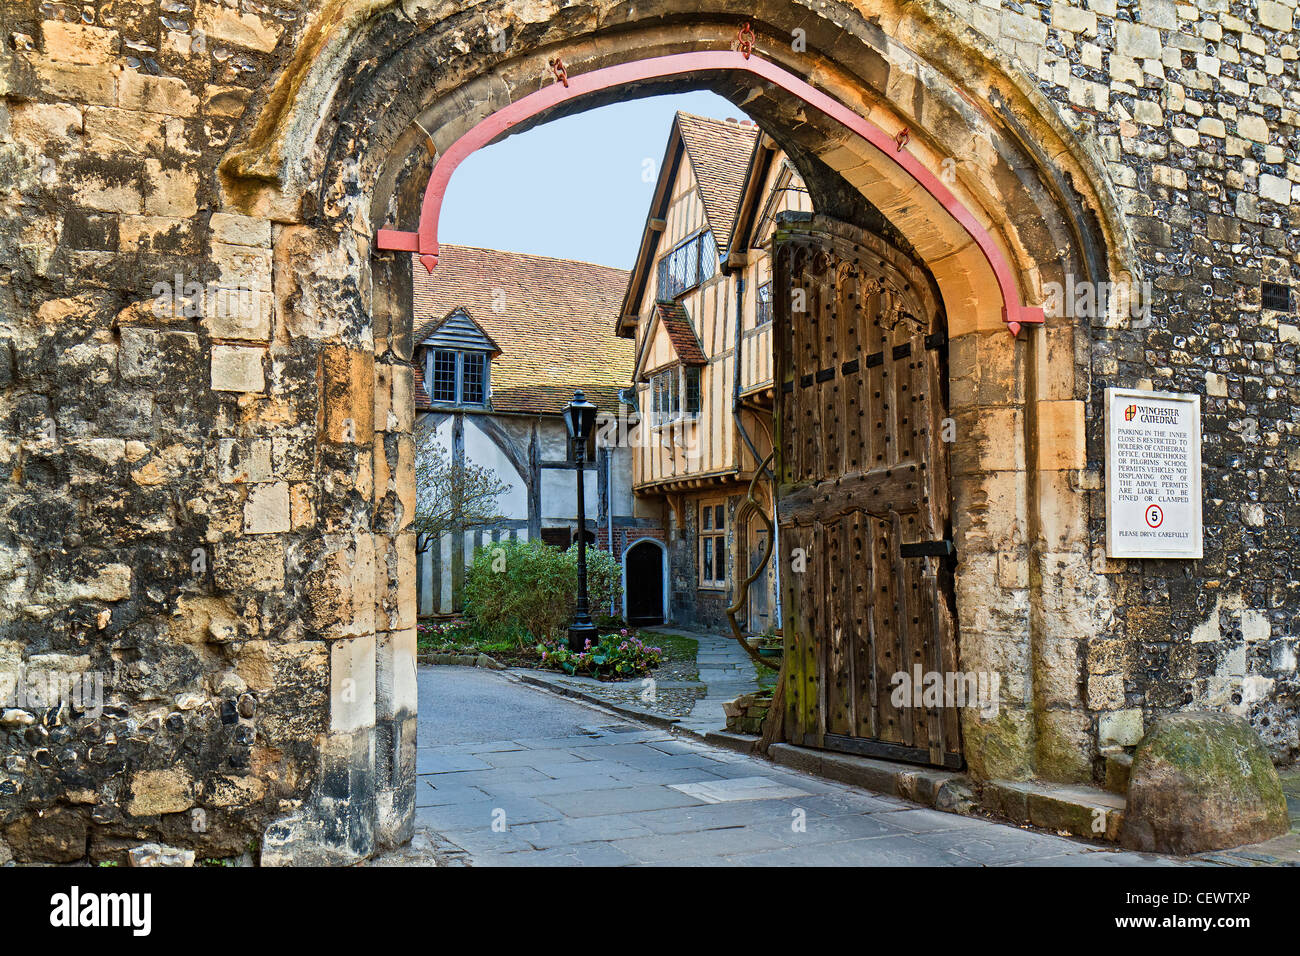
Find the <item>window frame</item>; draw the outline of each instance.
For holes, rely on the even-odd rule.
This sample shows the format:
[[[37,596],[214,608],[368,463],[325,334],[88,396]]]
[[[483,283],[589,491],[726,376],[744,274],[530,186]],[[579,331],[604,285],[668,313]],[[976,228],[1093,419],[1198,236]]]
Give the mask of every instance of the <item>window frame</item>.
[[[711,229],[705,227],[682,240],[659,259],[656,274],[656,300],[677,300],[718,275],[717,248]],[[672,284],[669,280],[672,271],[671,260],[681,252],[686,263],[690,262],[691,246],[694,246],[694,276],[689,278],[684,275],[686,269],[683,265],[683,285]]]
[[[682,373],[682,400],[683,418],[687,420],[696,420],[700,416],[702,404],[702,369],[698,366],[684,366],[680,366]]]
[[[700,366],[687,366],[680,363],[662,369],[649,375],[650,420],[652,428],[659,428],[685,421],[694,421],[699,418],[702,401],[702,378]]]
[[[697,583],[700,590],[726,590],[729,565],[726,542],[729,524],[727,502],[725,498],[701,498],[697,503]],[[707,550],[711,554],[710,569],[711,577],[706,577],[705,555]],[[722,527],[716,527],[719,510],[722,518]],[[718,573],[719,558],[721,558],[721,577]]]
[[[755,328],[762,328],[771,324],[773,319],[772,281],[770,280],[759,285],[756,290],[755,309]]]
[[[427,367],[431,401],[436,404],[456,404],[457,390],[459,359],[456,351],[444,349],[432,349]],[[442,397],[446,385],[450,386],[450,398]],[[450,377],[448,382],[448,372]]]
[[[491,358],[488,352],[474,349],[467,350],[430,347],[426,353],[425,372],[431,404],[444,407],[468,407],[485,409],[489,407]],[[439,356],[453,356],[453,399],[439,398],[440,388],[439,373],[435,371],[439,361]],[[466,401],[466,383],[467,359],[476,359],[481,364],[480,401]],[[447,368],[441,371],[445,385]]]
[[[1266,310],[1280,312],[1288,315],[1293,314],[1293,307],[1290,283],[1268,280],[1262,280],[1260,285],[1261,295],[1261,309]]]

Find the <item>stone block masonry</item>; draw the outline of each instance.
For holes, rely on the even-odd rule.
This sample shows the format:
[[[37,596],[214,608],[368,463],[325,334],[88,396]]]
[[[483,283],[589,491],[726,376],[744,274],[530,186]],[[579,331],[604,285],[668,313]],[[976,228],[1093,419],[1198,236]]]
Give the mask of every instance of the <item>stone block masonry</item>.
[[[0,11],[0,697],[24,667],[103,676],[103,706],[0,708],[0,861],[118,860],[145,842],[231,857],[261,846],[263,862],[349,862],[409,838],[415,814],[415,738],[411,426],[409,257],[374,252],[375,227],[412,224],[429,168],[427,128],[441,151],[474,119],[537,87],[545,51],[560,52],[573,73],[643,54],[726,48],[739,23],[701,6],[697,22],[664,16],[668,3],[486,1],[473,10],[381,0],[239,4],[206,0],[165,18],[146,0],[91,5],[11,0]],[[1300,333],[1292,310],[1266,307],[1260,284],[1290,288],[1300,277],[1300,164],[1293,152],[1300,98],[1295,5],[1275,0],[855,3],[760,0],[746,13],[765,26],[759,52],[807,74],[786,34],[800,26],[829,93],[912,134],[910,148],[935,166],[954,160],[953,187],[986,217],[1017,264],[1026,301],[1040,304],[1066,261],[1091,263],[1112,281],[1150,282],[1150,317],[1053,315],[1014,344],[954,255],[930,263],[940,283],[965,281],[968,292],[948,303],[954,419],[958,422],[954,513],[963,521],[957,607],[963,668],[997,668],[1015,701],[998,720],[962,725],[975,774],[1097,780],[1109,751],[1130,747],[1156,715],[1185,707],[1228,711],[1247,717],[1279,763],[1300,754],[1296,616],[1300,603],[1300,440],[1293,414]],[[1108,385],[1189,391],[1203,395],[1206,559],[1198,563],[1105,560],[1100,397]],[[746,105],[773,133],[789,132],[805,179],[828,215],[892,215],[918,245],[933,237],[906,202],[862,212],[885,180],[787,102],[762,96]],[[618,14],[618,42],[590,28]],[[1046,189],[1066,206],[1034,205]]]

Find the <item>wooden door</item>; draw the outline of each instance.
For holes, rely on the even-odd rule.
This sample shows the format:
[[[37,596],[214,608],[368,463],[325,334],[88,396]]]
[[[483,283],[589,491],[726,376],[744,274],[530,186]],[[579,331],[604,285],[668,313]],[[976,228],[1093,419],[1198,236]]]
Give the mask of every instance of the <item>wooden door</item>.
[[[664,605],[663,552],[658,544],[643,540],[628,551],[626,562],[627,618],[629,624],[642,625],[663,623]]]
[[[763,634],[771,632],[775,627],[772,617],[771,600],[772,565],[770,559],[766,564],[764,571],[752,584],[748,592],[748,604],[747,627],[751,634]],[[746,545],[748,561],[748,573],[752,574],[768,550],[768,531],[760,519],[750,514],[746,537]]]
[[[947,448],[942,439],[946,414],[946,342],[937,294],[925,273],[905,255],[875,236],[823,217],[783,222],[774,241],[774,332],[779,530],[787,679],[785,731],[792,743],[955,768],[962,765],[958,712],[951,696],[925,699],[899,678],[938,675],[946,687],[957,666]]]

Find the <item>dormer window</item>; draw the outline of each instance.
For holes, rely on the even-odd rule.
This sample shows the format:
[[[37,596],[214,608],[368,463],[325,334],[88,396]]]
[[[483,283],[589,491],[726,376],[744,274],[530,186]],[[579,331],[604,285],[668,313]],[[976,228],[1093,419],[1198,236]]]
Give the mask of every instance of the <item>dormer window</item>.
[[[657,299],[675,299],[712,277],[716,273],[717,251],[711,231],[704,230],[681,243],[659,261]]]
[[[422,342],[424,375],[431,401],[434,405],[484,407],[489,404],[491,359],[501,352],[492,340],[462,307],[450,313]]]
[[[432,349],[429,354],[429,372],[428,377],[431,387],[431,400],[438,404],[470,405],[481,406],[486,403],[487,355],[482,352],[465,352],[441,349]]]

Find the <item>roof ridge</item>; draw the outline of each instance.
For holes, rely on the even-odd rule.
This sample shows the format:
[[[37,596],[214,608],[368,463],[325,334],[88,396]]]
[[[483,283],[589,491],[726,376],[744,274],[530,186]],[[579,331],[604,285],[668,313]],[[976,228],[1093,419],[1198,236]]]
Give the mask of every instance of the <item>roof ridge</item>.
[[[616,266],[568,257],[550,256],[513,250],[507,250],[490,247],[448,242],[440,242],[440,249],[453,248],[462,249],[543,260],[561,263],[576,263],[626,273],[630,271]]]
[[[716,117],[693,113],[685,110],[677,110],[678,115],[744,130],[758,130],[756,122],[747,117],[743,120],[735,118],[720,119]]]

